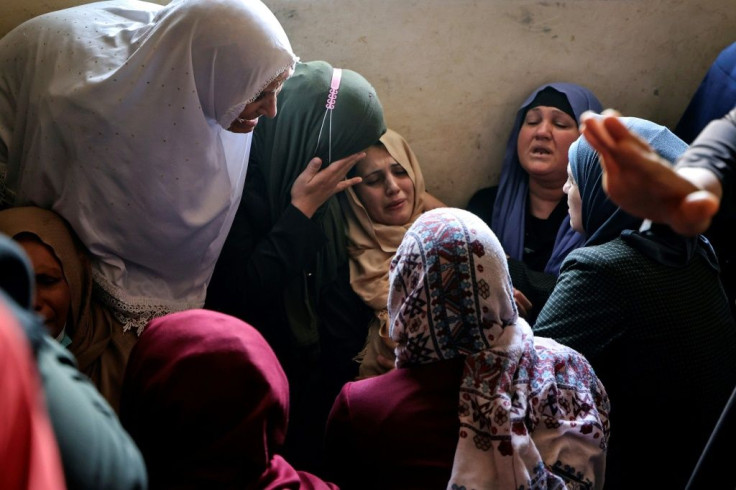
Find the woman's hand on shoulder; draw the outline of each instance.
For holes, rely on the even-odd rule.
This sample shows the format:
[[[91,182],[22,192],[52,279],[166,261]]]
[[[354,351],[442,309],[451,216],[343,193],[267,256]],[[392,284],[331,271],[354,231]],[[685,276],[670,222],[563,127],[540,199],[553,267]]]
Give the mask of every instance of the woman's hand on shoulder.
[[[424,203],[424,210],[426,211],[434,209],[439,208],[447,207],[447,205],[434,196],[429,193],[430,192],[425,192],[423,197]]]
[[[334,195],[362,181],[360,177],[345,179],[348,172],[358,161],[365,157],[365,152],[360,152],[334,162],[325,168],[320,169],[322,163],[320,158],[315,157],[310,161],[305,169],[296,179],[291,190],[291,203],[310,219],[318,208]]]

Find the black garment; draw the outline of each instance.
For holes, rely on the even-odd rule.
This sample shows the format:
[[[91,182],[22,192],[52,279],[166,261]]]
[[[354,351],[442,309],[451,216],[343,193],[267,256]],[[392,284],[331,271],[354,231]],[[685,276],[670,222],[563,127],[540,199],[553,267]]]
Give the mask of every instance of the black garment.
[[[350,288],[347,259],[337,270],[337,277],[316,291],[312,279],[313,259],[322,247],[328,245],[320,226],[291,205],[286,208],[276,223],[271,223],[265,187],[257,164],[251,160],[242,201],[210,282],[205,307],[240,318],[259,330],[274,350],[284,369],[290,384],[290,419],[284,455],[295,466],[314,473],[319,472],[322,458],[321,447],[327,415],[342,385],[357,376],[358,364],[352,358],[362,350],[372,312]],[[319,343],[307,345],[296,338],[289,324],[288,301],[305,301],[318,320]],[[293,298],[285,294],[287,283],[296,280],[303,280],[312,294],[311,298]]]
[[[530,324],[534,323],[538,315],[551,293],[556,281],[555,275],[544,272],[545,267],[550,258],[561,222],[567,215],[567,201],[563,198],[548,218],[544,220],[533,217],[528,211],[525,220],[525,243],[523,260],[508,259],[509,270],[514,287],[520,291],[531,301],[532,305],[525,318]],[[466,209],[482,219],[490,228],[498,186],[480,189],[471,198]]]

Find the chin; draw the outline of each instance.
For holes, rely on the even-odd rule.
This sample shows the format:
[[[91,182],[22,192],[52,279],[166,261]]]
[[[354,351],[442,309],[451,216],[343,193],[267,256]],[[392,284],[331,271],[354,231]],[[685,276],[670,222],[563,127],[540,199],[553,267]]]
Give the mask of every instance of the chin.
[[[402,226],[408,223],[409,219],[407,217],[406,219],[400,216],[390,216],[385,219],[384,222],[385,225],[394,226]]]

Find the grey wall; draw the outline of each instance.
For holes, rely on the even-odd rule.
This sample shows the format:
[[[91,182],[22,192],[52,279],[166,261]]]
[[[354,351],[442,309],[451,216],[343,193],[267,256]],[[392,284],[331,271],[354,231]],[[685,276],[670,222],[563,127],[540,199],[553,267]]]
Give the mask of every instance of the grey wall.
[[[582,0],[550,1],[505,0],[264,0],[282,22],[295,50],[303,60],[325,59],[336,66],[357,70],[374,84],[382,101],[389,126],[405,135],[421,162],[429,190],[450,205],[463,207],[474,190],[497,182],[500,162],[515,111],[531,90],[547,81],[569,81],[588,86],[607,107],[614,107],[627,114],[646,118],[673,127],[716,54],[736,39],[736,2],[732,0]],[[3,0],[0,35],[33,15],[85,2],[65,0]]]

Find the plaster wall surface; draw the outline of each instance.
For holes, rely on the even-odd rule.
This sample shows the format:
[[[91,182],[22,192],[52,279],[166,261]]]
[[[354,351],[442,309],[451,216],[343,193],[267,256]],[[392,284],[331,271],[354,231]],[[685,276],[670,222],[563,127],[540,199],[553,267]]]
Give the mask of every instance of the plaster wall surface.
[[[570,81],[589,87],[606,107],[615,107],[627,115],[644,117],[673,128],[713,59],[725,47],[736,40],[736,3],[732,0],[566,0],[562,1],[490,0],[264,0],[283,24],[297,54],[305,61],[323,59],[336,66],[356,70],[373,83],[384,106],[388,125],[405,136],[421,162],[429,191],[450,205],[464,207],[474,190],[498,182],[501,160],[515,112],[531,90],[548,81]],[[0,36],[28,18],[46,12],[86,2],[70,0],[3,0]]]

